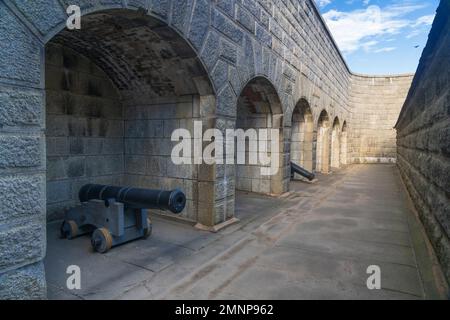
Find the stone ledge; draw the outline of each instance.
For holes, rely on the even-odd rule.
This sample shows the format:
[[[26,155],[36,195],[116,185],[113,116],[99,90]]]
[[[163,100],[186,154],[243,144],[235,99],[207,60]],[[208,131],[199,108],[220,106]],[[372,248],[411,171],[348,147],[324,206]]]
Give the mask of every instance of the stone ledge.
[[[224,222],[211,227],[203,225],[204,224],[198,223],[195,225],[195,229],[196,228],[203,231],[207,231],[211,232],[216,233],[225,228],[231,225],[239,222],[240,220],[236,218],[232,218]]]

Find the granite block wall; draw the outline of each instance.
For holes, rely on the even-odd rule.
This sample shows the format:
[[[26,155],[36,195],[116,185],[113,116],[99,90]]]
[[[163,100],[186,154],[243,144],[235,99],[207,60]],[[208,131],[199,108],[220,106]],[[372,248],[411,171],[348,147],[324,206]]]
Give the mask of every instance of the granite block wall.
[[[418,69],[396,125],[397,133],[397,143],[398,165],[404,182],[416,207],[419,216],[423,223],[443,268],[448,281],[450,284],[450,89],[450,58],[449,54],[450,40],[450,1],[444,0],[440,4],[428,41],[421,58]]]
[[[78,191],[84,184],[91,183],[121,185],[123,181],[124,169],[124,129],[123,108],[119,93],[106,74],[87,58],[68,48],[55,44],[47,44],[46,49],[46,122],[47,178],[47,221],[62,219],[66,210],[79,204]]]
[[[396,132],[394,128],[396,122],[402,105],[405,100],[410,87],[413,75],[387,76],[370,76],[354,75],[351,79],[351,88],[349,96],[349,102],[353,110],[349,123],[348,145],[349,161],[352,163],[396,163]]]
[[[16,298],[21,299],[41,299],[46,297],[46,288],[45,275],[42,261],[46,251],[46,192],[45,183],[46,179],[45,140],[44,130],[45,109],[43,108],[45,101],[43,67],[43,49],[39,40],[2,1],[0,5],[0,152],[0,299]]]
[[[194,139],[194,121],[202,122],[200,115],[200,97],[192,95],[188,95],[177,98],[165,98],[158,101],[149,101],[144,104],[125,106],[125,133],[124,137],[125,155],[125,170],[124,183],[131,186],[170,190],[178,187],[185,192],[187,201],[185,210],[178,216],[193,221],[197,221],[198,190],[198,169],[199,165],[194,163],[194,155],[185,158],[186,163],[178,165],[173,163],[171,158],[172,148],[180,142],[172,142],[171,137],[174,130],[181,128],[188,130],[191,137],[189,142],[193,147]],[[166,212],[159,212],[163,214],[171,214]]]

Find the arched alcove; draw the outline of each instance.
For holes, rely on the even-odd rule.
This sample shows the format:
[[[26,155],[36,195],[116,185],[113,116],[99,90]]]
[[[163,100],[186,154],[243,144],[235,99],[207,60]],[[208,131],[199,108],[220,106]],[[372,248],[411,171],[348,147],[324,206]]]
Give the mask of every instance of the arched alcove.
[[[61,30],[46,44],[46,103],[47,181],[47,208],[49,220],[61,219],[65,210],[78,203],[77,194],[79,188],[86,183],[98,183],[162,189],[180,188],[187,194],[187,205],[181,216],[189,220],[198,221],[198,206],[209,206],[212,215],[214,203],[201,203],[198,194],[198,166],[193,163],[177,165],[171,160],[171,149],[177,142],[170,141],[173,130],[180,128],[188,129],[193,136],[194,121],[201,121],[215,111],[215,94],[206,70],[190,44],[173,29],[160,20],[140,11],[117,9],[112,9],[83,16],[81,30]],[[207,129],[209,122],[205,122],[203,129]]]
[[[347,165],[348,163],[348,130],[347,123],[345,120],[342,127],[341,135],[340,152],[340,160],[342,165]]]
[[[284,145],[279,142],[283,141],[282,122],[282,107],[281,102],[274,86],[265,78],[261,77],[257,77],[248,82],[242,91],[238,99],[236,123],[236,129],[241,129],[245,132],[252,130],[259,134],[261,129],[275,129],[279,131],[278,150],[272,150],[270,136],[265,138],[260,135],[256,136],[247,135],[245,141],[245,155],[239,154],[239,150],[235,150],[236,159],[241,156],[245,158],[245,164],[236,164],[236,189],[238,190],[269,194],[281,194],[286,188],[284,181],[283,160]],[[277,157],[278,162],[276,174],[270,175],[263,175],[261,172],[264,167],[270,167],[270,165],[254,164],[250,164],[250,158],[253,157],[259,160],[259,154],[255,151],[251,151],[250,143],[258,147],[259,151],[264,144],[269,152],[268,156],[272,157]]]
[[[340,125],[339,118],[335,117],[332,128],[331,135],[331,167],[334,168],[339,168],[341,163],[340,158],[340,153],[341,149],[340,145],[341,143],[340,138],[340,131],[341,127]]]
[[[213,170],[213,166],[195,163],[193,153],[184,157],[184,164],[179,164],[171,157],[172,149],[180,141],[171,141],[172,132],[177,129],[187,129],[194,138],[194,122],[199,121],[205,130],[214,126],[210,119],[214,117],[216,103],[214,90],[207,72],[197,54],[186,40],[170,27],[158,19],[140,11],[115,9],[83,15],[81,30],[62,30],[49,40],[45,47],[46,137],[47,222],[56,222],[48,224],[46,263],[47,280],[52,291],[60,282],[54,275],[60,273],[65,264],[73,264],[73,254],[62,255],[65,242],[58,240],[60,221],[67,210],[79,204],[78,191],[84,184],[93,183],[168,190],[179,188],[185,193],[187,200],[185,209],[176,217],[208,226],[215,223],[215,206],[214,187],[205,191],[199,187],[205,185],[205,178],[200,178],[200,170],[204,175]],[[83,239],[70,245],[73,250],[90,250],[90,244]],[[151,210],[150,215],[158,214],[173,215],[167,212]],[[214,184],[216,179],[208,174],[210,184]]]
[[[314,123],[312,111],[309,104],[306,99],[301,99],[295,107],[292,116],[291,142],[290,145],[290,160],[309,171],[313,171],[313,150],[314,128]]]
[[[329,138],[330,122],[328,114],[326,110],[322,110],[319,116],[317,124],[317,133],[316,156],[316,165],[315,172],[327,173],[329,172],[330,162],[330,149]]]

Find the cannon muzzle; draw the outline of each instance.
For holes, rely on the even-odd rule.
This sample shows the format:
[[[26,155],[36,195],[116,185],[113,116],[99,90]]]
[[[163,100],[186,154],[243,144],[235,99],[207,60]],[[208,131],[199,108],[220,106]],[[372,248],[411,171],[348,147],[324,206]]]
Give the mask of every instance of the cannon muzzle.
[[[170,191],[145,189],[139,188],[125,187],[111,186],[107,185],[87,184],[82,187],[79,192],[79,198],[80,202],[86,202],[90,200],[105,200],[103,201],[113,200],[120,202],[131,208],[152,209],[167,210],[177,214],[181,212],[184,208],[186,203],[186,199],[185,195],[181,190],[177,189]]]
[[[290,162],[291,166],[291,176],[293,177],[295,173],[296,173],[304,177],[310,181],[314,180],[315,176],[314,174],[310,172],[296,164],[292,162]]]

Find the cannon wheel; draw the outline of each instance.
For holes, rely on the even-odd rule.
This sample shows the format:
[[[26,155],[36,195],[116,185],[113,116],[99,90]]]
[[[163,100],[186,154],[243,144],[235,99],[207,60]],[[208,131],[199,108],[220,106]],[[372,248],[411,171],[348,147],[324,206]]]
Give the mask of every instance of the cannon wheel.
[[[152,231],[152,223],[150,218],[147,218],[147,220],[148,228],[145,228],[144,230],[144,234],[143,239],[146,239],[151,235]]]
[[[97,228],[93,233],[91,239],[91,243],[94,249],[95,250],[100,253],[106,253],[110,248],[111,250],[113,240],[111,235],[107,228]]]
[[[61,237],[64,238],[71,239],[75,238],[78,234],[78,226],[76,222],[72,220],[64,220],[62,224],[60,229],[61,233]]]

